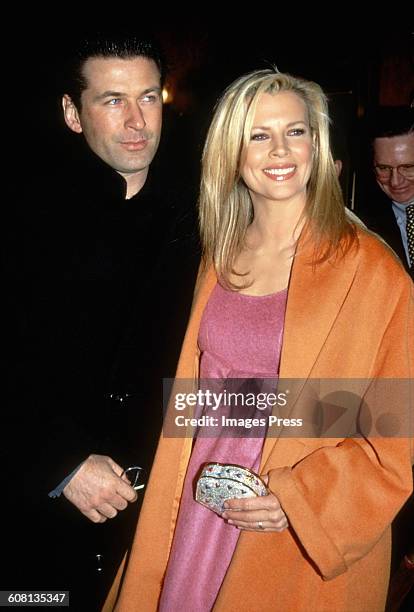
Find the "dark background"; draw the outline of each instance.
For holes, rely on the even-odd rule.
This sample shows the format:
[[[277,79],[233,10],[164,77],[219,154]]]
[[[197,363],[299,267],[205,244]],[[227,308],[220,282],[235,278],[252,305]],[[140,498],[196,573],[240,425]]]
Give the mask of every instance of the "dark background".
[[[363,197],[362,183],[367,173],[367,145],[363,138],[366,118],[377,105],[406,105],[414,98],[414,22],[407,9],[398,9],[398,27],[389,20],[361,24],[359,15],[343,14],[339,7],[330,9],[335,12],[326,27],[313,25],[320,20],[307,18],[298,7],[292,6],[292,15],[285,17],[270,7],[259,9],[236,21],[210,14],[198,18],[174,14],[169,17],[161,6],[150,15],[124,6],[114,7],[108,15],[102,5],[93,19],[83,16],[84,7],[78,6],[66,14],[63,6],[60,13],[35,10],[33,15],[25,13],[6,22],[9,35],[2,72],[3,83],[10,94],[5,97],[7,119],[4,123],[3,151],[7,156],[9,176],[16,186],[42,173],[53,172],[53,167],[62,158],[73,136],[63,123],[60,107],[62,60],[83,36],[112,30],[120,34],[151,30],[159,41],[168,59],[169,74],[166,82],[171,101],[165,105],[163,138],[159,157],[169,171],[182,176],[197,187],[201,150],[214,105],[224,88],[240,75],[251,70],[275,65],[279,70],[314,80],[322,86],[329,97],[334,151],[344,162],[341,179],[346,202],[352,208],[358,208]]]

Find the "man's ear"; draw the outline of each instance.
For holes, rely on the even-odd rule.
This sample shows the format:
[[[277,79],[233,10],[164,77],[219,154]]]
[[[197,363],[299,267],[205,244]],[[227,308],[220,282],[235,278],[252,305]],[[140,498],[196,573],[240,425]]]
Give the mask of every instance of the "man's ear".
[[[68,127],[73,131],[77,133],[82,133],[82,128],[78,111],[75,105],[69,95],[64,94],[62,98],[62,104],[64,119]]]

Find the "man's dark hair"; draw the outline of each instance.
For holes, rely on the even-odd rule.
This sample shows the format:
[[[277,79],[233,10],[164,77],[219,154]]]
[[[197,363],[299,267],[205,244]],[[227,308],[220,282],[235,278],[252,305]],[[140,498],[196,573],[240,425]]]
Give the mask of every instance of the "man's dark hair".
[[[165,77],[165,64],[162,52],[154,38],[150,35],[138,36],[123,36],[119,35],[113,36],[104,34],[83,38],[79,43],[65,63],[65,68],[63,72],[62,93],[68,93],[78,109],[81,110],[81,95],[87,84],[83,71],[86,61],[91,58],[109,58],[132,59],[136,57],[143,57],[154,61],[160,72],[162,84]]]
[[[414,132],[414,108],[403,106],[388,107],[384,106],[377,109],[371,117],[369,124],[369,134],[372,142],[375,138],[401,136]]]

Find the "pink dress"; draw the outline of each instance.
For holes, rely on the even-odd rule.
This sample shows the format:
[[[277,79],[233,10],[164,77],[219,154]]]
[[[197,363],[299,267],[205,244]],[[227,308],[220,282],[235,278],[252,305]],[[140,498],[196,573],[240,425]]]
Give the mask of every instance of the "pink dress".
[[[203,464],[209,462],[229,463],[241,465],[258,471],[266,429],[249,436],[249,430],[245,430],[243,437],[235,436],[219,428],[214,435],[199,435],[195,441],[186,476],[177,524],[159,606],[161,612],[208,612],[213,606],[235,549],[240,532],[215,513],[194,501],[194,484]],[[203,313],[198,340],[201,352],[200,379],[276,379],[279,368],[287,290],[264,296],[250,296],[226,290],[217,284]],[[264,417],[256,410],[249,417]]]

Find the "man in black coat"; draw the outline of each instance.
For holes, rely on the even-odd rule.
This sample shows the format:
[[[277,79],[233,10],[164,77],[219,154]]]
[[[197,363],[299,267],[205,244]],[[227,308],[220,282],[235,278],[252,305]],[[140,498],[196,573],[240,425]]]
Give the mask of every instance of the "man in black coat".
[[[31,180],[29,194],[24,189],[9,221],[5,249],[5,275],[9,330],[8,374],[2,450],[3,479],[7,508],[3,528],[11,536],[2,553],[7,567],[0,580],[2,589],[69,590],[73,610],[97,610],[131,537],[138,510],[137,495],[123,469],[139,464],[147,474],[162,421],[161,376],[172,376],[178,345],[171,346],[170,338],[178,338],[185,325],[197,261],[191,240],[191,217],[171,188],[171,175],[153,162],[161,136],[163,69],[160,54],[151,39],[89,40],[76,60],[75,74],[62,99],[64,118],[75,140],[58,158],[54,171]],[[34,194],[40,195],[33,207]]]

